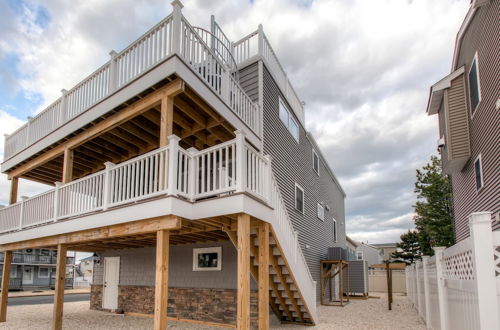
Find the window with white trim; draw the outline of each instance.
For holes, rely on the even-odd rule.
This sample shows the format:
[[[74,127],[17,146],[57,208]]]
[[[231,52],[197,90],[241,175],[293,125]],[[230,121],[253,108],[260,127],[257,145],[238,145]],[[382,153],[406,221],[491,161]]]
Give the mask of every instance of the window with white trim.
[[[38,272],[38,278],[49,278],[49,268],[43,267],[39,267]]]
[[[295,207],[299,212],[304,213],[304,190],[297,184],[295,184]]]
[[[319,176],[319,158],[317,154],[313,148],[312,153],[312,159],[313,169]]]
[[[337,223],[336,219],[333,219],[332,232],[333,242],[337,242]]]
[[[298,143],[299,141],[299,127],[297,122],[290,111],[281,98],[279,98],[279,116],[284,125],[285,125],[291,134],[295,139]]]
[[[469,95],[470,101],[471,115],[476,111],[477,107],[481,100],[481,95],[479,75],[478,66],[478,58],[476,53],[472,62],[468,75]]]
[[[363,251],[357,251],[356,254],[356,259],[359,260],[363,260]]]
[[[484,185],[483,175],[482,170],[482,164],[481,155],[479,155],[476,159],[474,163],[475,174],[476,188],[477,190],[481,189]]]
[[[324,221],[324,206],[319,203],[317,205],[317,216],[320,220]]]

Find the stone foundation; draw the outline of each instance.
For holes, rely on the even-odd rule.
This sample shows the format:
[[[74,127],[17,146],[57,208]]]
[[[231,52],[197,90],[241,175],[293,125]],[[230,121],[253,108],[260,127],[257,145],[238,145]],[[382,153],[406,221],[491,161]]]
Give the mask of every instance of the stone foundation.
[[[236,324],[236,308],[237,291],[233,289],[188,288],[169,288],[168,301],[168,316],[183,319],[187,319],[228,324]],[[154,287],[140,286],[119,286],[118,303],[118,308],[126,312],[130,312],[148,314],[154,314]],[[102,310],[102,285],[91,285],[91,309]],[[257,292],[251,292],[251,317],[252,329],[257,328],[258,308]]]

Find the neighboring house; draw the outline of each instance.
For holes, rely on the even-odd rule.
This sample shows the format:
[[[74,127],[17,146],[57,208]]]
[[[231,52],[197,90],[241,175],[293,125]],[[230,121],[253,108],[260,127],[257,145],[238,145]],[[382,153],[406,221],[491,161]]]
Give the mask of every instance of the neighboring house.
[[[500,142],[499,125],[500,97],[499,93],[500,79],[500,63],[498,37],[500,35],[499,12],[500,5],[498,0],[474,0],[457,35],[451,73],[439,81],[431,87],[427,111],[428,115],[437,115],[439,123],[439,132],[438,149],[442,157],[443,172],[451,176],[453,195],[454,234],[457,242],[469,237],[468,216],[474,212],[492,212],[493,230],[498,230],[500,226],[499,216],[500,206],[499,192],[500,188]]]
[[[368,268],[369,267],[374,264],[381,264],[383,260],[383,256],[382,258],[383,253],[380,249],[370,244],[359,242],[355,252],[356,254],[356,260],[366,260],[368,264]]]
[[[382,243],[380,244],[369,244],[373,247],[377,248],[382,259],[382,261],[395,261],[395,260],[392,256],[392,254],[398,250],[397,245],[397,243]]]
[[[165,329],[168,301],[168,315],[179,319],[236,325],[240,329],[269,323],[269,307],[281,322],[309,325],[317,323],[316,303],[319,298],[319,261],[327,256],[328,247],[346,247],[344,192],[314,139],[305,129],[304,109],[260,26],[257,30],[239,40],[230,41],[212,17],[210,31],[194,27],[182,16],[180,1],[173,1],[174,12],[120,53],[111,53],[111,60],[18,130],[7,137],[2,171],[11,179],[11,205],[0,211],[0,251],[8,251],[20,246],[24,248],[57,246],[59,250],[96,251],[91,292],[91,308],[149,314],[155,314],[155,329]],[[50,192],[17,202],[17,184],[20,177],[56,185]],[[62,303],[56,298],[54,328],[60,328]]]
[[[12,252],[12,261],[10,270],[9,289],[15,290],[51,289],[55,286],[57,250],[45,249],[24,249]],[[73,270],[75,261],[74,252],[68,252],[66,259],[66,272],[65,287],[73,287]],[[0,265],[3,266],[4,260],[4,254],[0,252]],[[0,274],[1,279],[2,274]]]
[[[85,280],[93,281],[92,280],[93,276],[94,264],[94,258],[93,256],[89,256],[80,260],[76,267],[76,270],[77,276],[81,277]]]
[[[359,245],[359,243],[353,240],[348,236],[346,236],[346,240],[347,258],[349,260],[361,260],[357,258],[356,251]]]

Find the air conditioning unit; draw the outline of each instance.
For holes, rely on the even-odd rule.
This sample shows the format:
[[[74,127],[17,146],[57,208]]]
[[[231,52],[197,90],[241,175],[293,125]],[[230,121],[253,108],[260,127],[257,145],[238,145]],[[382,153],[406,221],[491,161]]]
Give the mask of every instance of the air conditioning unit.
[[[438,149],[439,148],[441,148],[445,146],[445,141],[444,137],[441,137],[441,138],[437,140]]]

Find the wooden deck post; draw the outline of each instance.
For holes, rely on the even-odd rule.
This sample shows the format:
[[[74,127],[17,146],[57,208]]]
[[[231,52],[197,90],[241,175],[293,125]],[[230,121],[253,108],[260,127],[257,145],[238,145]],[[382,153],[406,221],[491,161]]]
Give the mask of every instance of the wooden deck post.
[[[12,177],[11,182],[10,194],[9,199],[9,204],[14,204],[17,202],[18,186],[18,177]]]
[[[4,251],[4,258],[2,278],[1,288],[0,307],[0,322],[6,322],[7,309],[8,295],[10,279],[10,272],[12,257],[12,251]]]
[[[154,326],[154,330],[163,330],[167,329],[167,317],[168,295],[168,274],[169,252],[169,230],[157,230],[156,253],[156,269],[155,292]]]
[[[270,263],[269,256],[269,224],[264,221],[258,229],[259,254],[258,259],[258,308],[259,330],[265,330],[269,329],[269,267]]]
[[[52,330],[62,330],[64,295],[65,280],[66,270],[66,264],[67,246],[58,243],[57,250],[57,260],[56,269],[55,290],[54,300],[53,317],[53,321]]]
[[[159,147],[167,146],[168,142],[168,137],[173,134],[173,120],[174,102],[173,97],[167,96],[162,99],[161,106],[161,113],[160,132],[160,136]]]
[[[66,148],[64,150],[64,158],[63,167],[62,182],[65,183],[72,181],[73,177],[73,163],[74,153],[72,149]]]
[[[240,214],[237,221],[238,255],[238,264],[237,268],[238,272],[237,277],[237,329],[245,330],[250,329],[250,216],[247,214]]]

